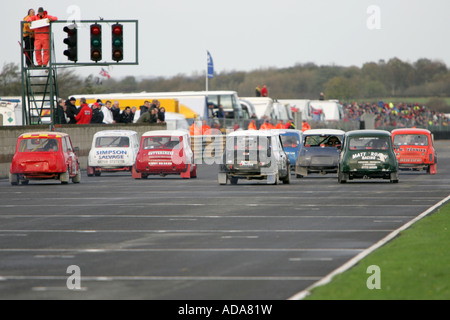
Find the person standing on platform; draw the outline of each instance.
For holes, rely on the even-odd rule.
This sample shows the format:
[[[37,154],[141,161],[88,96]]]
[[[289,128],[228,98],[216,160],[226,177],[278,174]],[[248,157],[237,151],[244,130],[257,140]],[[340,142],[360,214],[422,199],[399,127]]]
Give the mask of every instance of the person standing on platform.
[[[261,90],[261,96],[264,97],[268,97],[268,90],[266,85],[265,84]]]
[[[31,17],[36,15],[34,9],[29,9],[28,14],[24,19],[25,22],[23,26],[23,43],[25,47],[24,51],[26,62],[27,68],[34,67],[34,57],[35,39],[35,35],[34,31],[30,29],[30,23],[26,20]]]
[[[255,93],[256,97],[261,97],[261,90],[260,85],[257,85],[256,90],[255,88]]]
[[[50,26],[44,26],[46,27],[37,28],[35,32],[35,48],[36,60],[38,67],[47,67],[50,59]],[[38,14],[34,16],[28,17],[26,21],[31,22],[46,19],[48,23],[58,20],[57,17],[52,16],[48,15],[46,10],[45,12],[41,6],[38,10]]]

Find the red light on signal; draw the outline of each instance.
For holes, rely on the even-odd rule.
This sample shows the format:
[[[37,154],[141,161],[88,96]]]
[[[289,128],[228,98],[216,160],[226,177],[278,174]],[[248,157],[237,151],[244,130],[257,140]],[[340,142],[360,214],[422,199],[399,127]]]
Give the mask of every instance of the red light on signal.
[[[93,25],[91,28],[91,33],[94,35],[99,35],[101,32],[101,28],[97,25]]]
[[[122,26],[117,25],[113,27],[113,32],[115,35],[119,35],[118,36],[122,34],[123,30],[122,31]]]

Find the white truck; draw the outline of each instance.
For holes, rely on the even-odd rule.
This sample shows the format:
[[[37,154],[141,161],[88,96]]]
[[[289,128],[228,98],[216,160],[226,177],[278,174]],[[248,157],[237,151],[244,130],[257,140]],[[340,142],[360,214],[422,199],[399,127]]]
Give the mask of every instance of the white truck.
[[[0,125],[5,126],[9,126],[22,125],[23,120],[21,100],[17,99],[0,99]]]
[[[310,103],[311,114],[312,120],[334,121],[338,121],[343,120],[344,116],[343,106],[337,101],[333,100],[311,100]]]

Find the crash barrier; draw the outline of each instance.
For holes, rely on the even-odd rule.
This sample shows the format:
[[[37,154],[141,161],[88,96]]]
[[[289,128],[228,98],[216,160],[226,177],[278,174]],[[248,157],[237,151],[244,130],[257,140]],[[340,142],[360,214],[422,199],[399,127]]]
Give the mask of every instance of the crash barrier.
[[[258,130],[265,120],[259,119],[225,119],[211,118],[206,120],[205,119],[205,124],[209,126],[212,130],[216,129],[225,134],[228,132],[237,130],[241,129],[244,130],[248,129],[249,125],[252,121],[255,121],[255,125]],[[308,122],[313,129],[327,128],[328,129],[336,129],[346,131],[356,130],[360,128],[360,121],[312,121],[308,120]],[[277,125],[279,121],[273,119],[269,121],[273,126]],[[297,127],[297,129],[301,129],[301,122]],[[200,127],[204,122],[198,121]],[[188,121],[189,125],[191,125],[193,121]],[[287,124],[287,121],[283,121],[283,123]]]
[[[156,124],[152,125],[144,124],[123,124],[105,125],[99,124],[97,125],[61,125],[55,128],[55,132],[63,132],[69,134],[74,148],[78,148],[77,154],[79,158],[81,168],[86,170],[88,155],[91,147],[94,134],[103,130],[132,130],[137,132],[139,136],[148,131],[159,130],[166,130],[166,124]],[[22,134],[27,132],[44,131],[50,131],[49,125],[34,125],[32,126],[0,126],[0,178],[8,178],[10,167],[13,155],[14,155],[18,137]]]
[[[363,122],[354,120],[342,121],[344,120],[336,121],[326,121],[306,120],[312,129],[336,129],[346,131],[365,129],[371,129],[367,126]],[[248,129],[249,124],[254,120],[250,119],[242,119],[238,120],[234,119],[222,119],[213,118],[206,120],[206,124],[212,129],[218,129],[222,134],[226,134],[228,132],[243,129],[243,130]],[[424,126],[422,125],[415,125],[414,127],[426,129],[435,134],[435,138],[438,136],[448,137],[450,129],[446,122]],[[391,131],[394,129],[404,128],[405,126],[397,125],[399,126],[377,126],[375,129]],[[258,119],[254,122],[258,130],[264,121],[264,120]],[[270,123],[275,126],[279,121],[271,119]],[[297,129],[302,129],[301,125],[297,125]],[[193,121],[188,121],[189,125],[191,125]],[[200,120],[200,126],[202,123]]]

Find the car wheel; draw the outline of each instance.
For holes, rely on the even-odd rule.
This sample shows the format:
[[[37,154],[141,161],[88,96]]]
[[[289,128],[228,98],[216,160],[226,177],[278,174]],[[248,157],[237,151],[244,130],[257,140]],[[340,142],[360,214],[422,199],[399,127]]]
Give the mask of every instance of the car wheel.
[[[93,167],[90,167],[88,164],[87,169],[87,176],[90,177],[94,176],[94,172],[95,172]]]
[[[10,172],[9,176],[9,180],[12,186],[13,184],[14,186],[19,184],[19,178],[17,174],[11,174]]]
[[[69,182],[70,177],[69,174],[69,170],[68,167],[65,173],[61,173],[59,177],[59,179],[62,185],[63,184],[68,184]]]
[[[278,185],[279,183],[279,174],[278,172],[275,176],[275,180],[274,185]]]
[[[437,165],[436,163],[431,165],[428,168],[427,172],[432,175],[437,174]]]
[[[233,185],[237,185],[238,183],[238,178],[236,178],[232,177],[231,179],[230,177],[230,183]]]
[[[283,184],[290,184],[290,173],[288,170],[287,175],[283,180],[282,179]]]
[[[80,183],[81,181],[81,173],[79,169],[77,173],[72,179],[72,182],[75,183]]]
[[[396,172],[394,172],[390,174],[390,182],[393,183],[398,183],[399,181],[398,173]]]
[[[191,178],[197,178],[197,165],[193,165],[194,167],[194,168],[190,175]]]
[[[346,183],[347,181],[344,173],[338,172],[338,182],[342,184],[342,183]]]
[[[306,177],[308,174],[308,169],[303,167],[304,168],[300,168],[299,171],[299,175],[303,176],[301,177]]]
[[[137,172],[136,168],[134,165],[132,168],[132,178],[135,179],[142,179],[143,177],[142,173]]]

